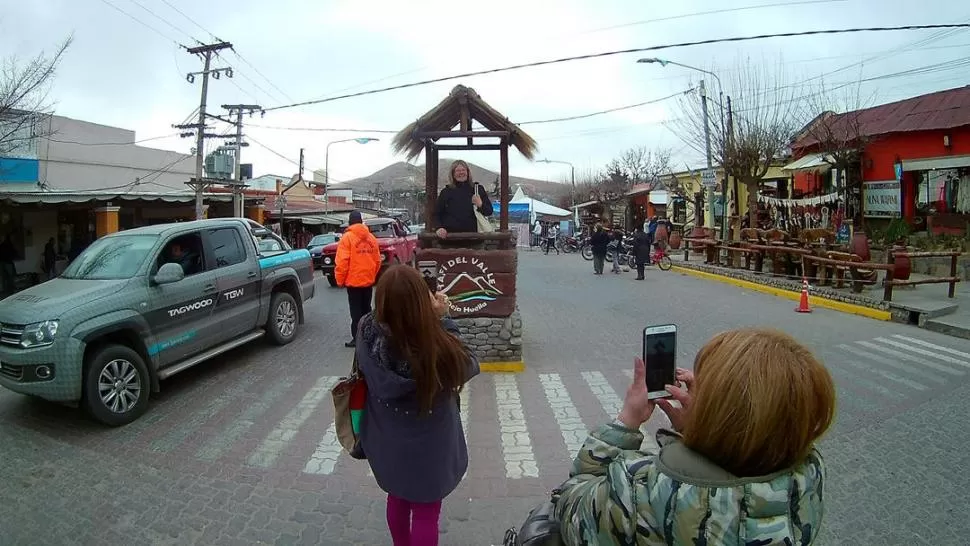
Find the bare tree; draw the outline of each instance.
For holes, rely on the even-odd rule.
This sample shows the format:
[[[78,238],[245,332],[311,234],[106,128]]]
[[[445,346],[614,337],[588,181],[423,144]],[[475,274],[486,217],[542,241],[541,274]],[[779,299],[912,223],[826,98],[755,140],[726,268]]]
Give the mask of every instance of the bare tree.
[[[835,170],[836,177],[834,181],[836,190],[845,199],[848,217],[853,218],[861,211],[860,203],[846,190],[861,185],[860,161],[865,148],[871,139],[865,126],[862,110],[871,106],[875,96],[863,97],[860,92],[861,83],[827,89],[822,81],[817,91],[806,96],[804,119],[811,119],[794,138],[792,147],[811,153],[816,153]]]
[[[774,162],[785,155],[795,133],[801,126],[799,115],[805,110],[799,106],[803,98],[797,85],[787,85],[780,65],[774,71],[746,60],[739,61],[724,93],[731,98],[730,110],[727,104],[719,105],[716,98],[710,108],[710,132],[712,156],[715,163],[722,166],[727,174],[746,186],[748,195],[747,206],[751,226],[757,225],[757,202],[760,183]],[[686,144],[701,153],[705,153],[706,141],[704,118],[701,104],[697,96],[680,99],[682,116],[672,123],[672,128]],[[719,112],[722,107],[726,117],[724,127],[720,125]]]
[[[652,151],[643,145],[626,150],[620,157],[618,163],[633,185],[642,184],[652,184],[654,188],[659,187],[661,177],[670,171],[671,150],[667,149],[659,149]]]
[[[48,98],[49,86],[65,52],[72,42],[72,38],[68,37],[52,54],[42,52],[32,59],[23,62],[15,57],[9,57],[2,60],[0,68],[0,154],[8,154],[32,141],[38,136],[43,136],[42,122],[52,111],[52,105]]]

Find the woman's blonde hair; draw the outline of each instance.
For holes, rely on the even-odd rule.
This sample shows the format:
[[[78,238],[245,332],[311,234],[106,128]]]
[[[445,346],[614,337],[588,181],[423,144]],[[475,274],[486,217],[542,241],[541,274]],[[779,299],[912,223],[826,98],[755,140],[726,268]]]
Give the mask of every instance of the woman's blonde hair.
[[[468,165],[464,160],[455,160],[451,165],[449,172],[449,182],[452,186],[456,185],[455,174],[454,176],[455,171],[458,166],[462,166],[466,169],[467,173],[467,183],[471,184],[475,183],[473,181],[471,170]]]
[[[789,335],[777,330],[746,328],[721,333],[705,345],[697,355],[694,366],[695,382],[691,406],[683,429],[684,444],[738,477],[761,476],[792,467],[802,461],[810,452],[815,442],[831,425],[835,412],[835,387],[829,372],[808,350]]]

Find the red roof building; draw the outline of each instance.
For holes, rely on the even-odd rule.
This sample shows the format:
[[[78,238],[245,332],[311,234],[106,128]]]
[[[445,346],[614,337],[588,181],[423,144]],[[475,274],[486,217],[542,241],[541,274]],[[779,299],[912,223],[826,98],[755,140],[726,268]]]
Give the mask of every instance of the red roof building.
[[[970,215],[970,85],[842,114],[827,113],[813,120],[801,133],[792,147],[795,160],[785,168],[793,174],[795,191],[804,194],[832,191],[831,150],[820,149],[835,142],[861,149],[858,159],[847,179],[861,181],[861,211],[865,218],[889,218],[901,216],[918,229],[928,228],[935,232],[962,231]],[[814,124],[825,124],[825,131],[813,130]],[[820,145],[820,133],[832,137]],[[850,203],[855,195],[850,184]]]

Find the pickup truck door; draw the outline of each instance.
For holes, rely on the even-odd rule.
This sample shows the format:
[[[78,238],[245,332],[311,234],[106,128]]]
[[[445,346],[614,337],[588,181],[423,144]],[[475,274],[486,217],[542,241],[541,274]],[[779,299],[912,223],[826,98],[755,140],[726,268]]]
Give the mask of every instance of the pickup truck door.
[[[148,289],[150,310],[147,319],[154,338],[148,348],[149,354],[157,359],[159,367],[165,367],[189,357],[207,348],[206,332],[215,303],[215,273],[207,271],[201,234],[195,232],[180,235],[166,242],[153,265],[152,276],[162,264],[173,259],[171,255],[173,245],[178,247],[193,258],[182,263],[186,276],[180,281],[163,285],[150,284]]]
[[[212,328],[211,334],[216,343],[221,343],[254,330],[257,326],[260,302],[261,274],[255,247],[244,235],[240,228],[230,226],[203,230],[209,269],[214,275],[216,301],[213,307]]]

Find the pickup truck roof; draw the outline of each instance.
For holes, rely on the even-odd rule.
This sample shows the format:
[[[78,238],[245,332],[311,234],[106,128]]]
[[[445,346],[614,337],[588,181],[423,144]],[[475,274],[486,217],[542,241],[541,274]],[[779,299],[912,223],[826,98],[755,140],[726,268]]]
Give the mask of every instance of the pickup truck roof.
[[[120,235],[164,235],[197,229],[212,228],[226,226],[237,226],[241,224],[251,230],[265,230],[265,227],[251,220],[242,218],[216,218],[174,223],[145,226],[125,230],[108,235],[108,237]]]

